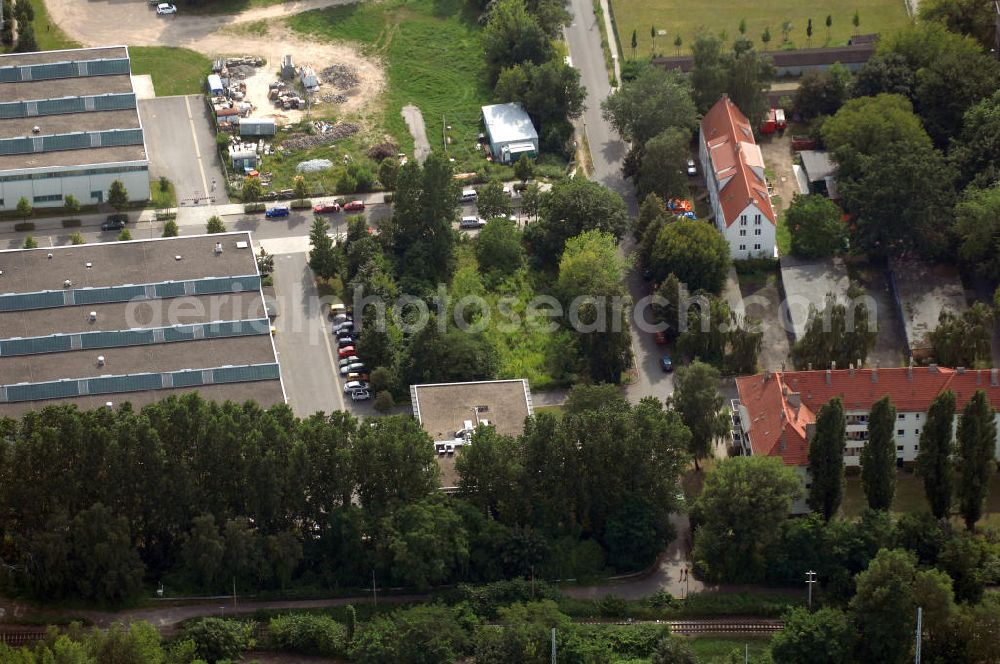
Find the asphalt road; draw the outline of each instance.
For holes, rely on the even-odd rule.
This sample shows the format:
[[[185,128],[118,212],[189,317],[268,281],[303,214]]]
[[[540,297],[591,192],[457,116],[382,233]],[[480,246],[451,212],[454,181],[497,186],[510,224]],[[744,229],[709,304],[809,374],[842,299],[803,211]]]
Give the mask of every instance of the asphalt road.
[[[638,206],[633,186],[622,177],[622,165],[629,147],[601,115],[600,104],[611,92],[604,61],[599,28],[591,4],[588,0],[571,0],[570,5],[573,21],[565,30],[573,65],[581,71],[581,79],[587,89],[586,108],[583,117],[583,126],[589,143],[594,169],[592,179],[621,194],[632,216],[638,214]],[[659,358],[670,350],[656,345],[652,334],[639,330],[634,318],[630,326],[635,365],[634,381],[625,388],[629,401],[636,402],[647,395],[664,399],[673,392],[673,374],[664,374],[659,365]],[[641,266],[636,266],[628,276],[626,282],[634,302],[639,304],[649,291],[649,284],[641,278]],[[634,245],[630,237],[623,242],[622,250],[626,255],[632,252]],[[636,315],[642,315],[641,308]]]

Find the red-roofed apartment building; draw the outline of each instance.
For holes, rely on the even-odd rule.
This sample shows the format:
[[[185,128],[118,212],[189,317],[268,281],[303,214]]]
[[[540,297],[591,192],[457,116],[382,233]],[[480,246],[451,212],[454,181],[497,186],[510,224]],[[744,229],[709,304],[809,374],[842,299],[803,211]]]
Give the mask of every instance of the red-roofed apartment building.
[[[776,257],[776,216],[771,204],[764,173],[764,161],[759,147],[755,142],[752,129],[746,117],[727,96],[723,95],[704,117],[701,123],[699,135],[700,160],[706,181],[716,225],[729,243],[732,258]]]
[[[821,407],[833,397],[841,397],[845,409],[847,437],[844,455],[845,466],[860,466],[860,453],[868,438],[868,415],[873,404],[888,394],[897,410],[896,444],[898,465],[909,464],[915,461],[919,447],[920,432],[929,406],[937,395],[947,390],[955,392],[957,416],[977,389],[985,390],[994,408],[1000,410],[1000,383],[997,369],[985,370],[948,369],[931,365],[927,367],[770,372],[736,378],[739,399],[732,402],[733,441],[736,454],[777,456],[800,473],[804,485],[808,487],[808,443],[814,432],[816,415]],[[1000,457],[1000,414],[996,414],[998,436],[996,454]],[[794,512],[807,511],[803,500],[792,507]]]

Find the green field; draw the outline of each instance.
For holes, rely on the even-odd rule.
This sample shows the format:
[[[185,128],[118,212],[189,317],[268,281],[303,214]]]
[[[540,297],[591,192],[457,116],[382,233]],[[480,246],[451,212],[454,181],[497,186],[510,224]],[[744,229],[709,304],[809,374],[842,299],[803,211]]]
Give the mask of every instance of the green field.
[[[767,650],[770,638],[766,637],[748,635],[742,638],[710,637],[700,637],[688,639],[689,645],[701,664],[721,664],[733,661],[727,656],[735,650],[742,654],[747,647],[750,656],[752,657],[762,654]]]
[[[913,473],[899,472],[892,510],[897,513],[910,513],[929,512],[921,478]],[[846,477],[846,485],[842,509],[845,516],[852,517],[859,516],[867,506],[859,474]],[[1000,475],[992,473],[989,480],[989,492],[984,510],[984,517],[980,520],[979,525],[1000,525]],[[955,524],[960,523],[956,517]]]
[[[211,60],[205,56],[185,48],[159,46],[153,47],[130,46],[129,51],[131,59],[132,73],[137,75],[151,74],[157,97],[177,95],[198,94],[204,91],[204,81],[211,68]]]
[[[716,33],[725,32],[730,40],[736,36],[741,18],[746,20],[747,33],[761,49],[760,37],[767,26],[772,37],[767,50],[776,50],[793,44],[799,48],[843,45],[856,30],[851,22],[856,9],[860,13],[859,33],[887,32],[904,27],[910,20],[903,0],[868,0],[864,2],[841,0],[819,0],[811,3],[798,0],[772,0],[768,2],[751,2],[747,0],[703,0],[696,2],[681,0],[610,0],[624,58],[632,57],[631,36],[635,29],[638,43],[636,55],[647,58],[653,45],[650,33],[651,26],[667,33],[656,37],[655,50],[660,55],[676,55],[674,42],[679,33],[683,42],[680,52],[685,54],[699,29],[704,28]],[[783,45],[782,25],[786,20],[792,23],[788,44]],[[812,41],[807,39],[806,28],[810,17],[813,23]],[[832,26],[828,37],[825,21],[828,15],[832,17]]]
[[[389,0],[381,3],[354,4],[307,12],[287,19],[291,28],[316,38],[356,42],[365,55],[379,59],[384,66],[387,78],[383,109],[372,120],[397,140],[405,152],[412,155],[413,141],[400,114],[403,105],[414,104],[422,110],[431,149],[441,151],[448,138],[447,153],[456,159],[456,170],[475,170],[485,167],[486,162],[475,148],[479,131],[480,107],[491,101],[476,14],[461,0]]]

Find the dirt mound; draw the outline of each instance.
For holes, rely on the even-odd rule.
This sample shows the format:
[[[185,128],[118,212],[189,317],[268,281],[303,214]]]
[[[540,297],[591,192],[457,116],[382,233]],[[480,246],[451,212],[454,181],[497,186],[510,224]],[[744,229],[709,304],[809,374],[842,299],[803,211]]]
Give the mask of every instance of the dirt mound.
[[[284,141],[282,145],[285,151],[300,150],[332,143],[354,135],[361,129],[358,124],[346,122],[331,125],[325,124],[321,133],[310,135],[305,134],[292,136]]]
[[[321,79],[325,84],[329,84],[341,90],[347,90],[356,87],[360,82],[360,78],[355,68],[343,63],[336,63],[322,70],[320,74]]]

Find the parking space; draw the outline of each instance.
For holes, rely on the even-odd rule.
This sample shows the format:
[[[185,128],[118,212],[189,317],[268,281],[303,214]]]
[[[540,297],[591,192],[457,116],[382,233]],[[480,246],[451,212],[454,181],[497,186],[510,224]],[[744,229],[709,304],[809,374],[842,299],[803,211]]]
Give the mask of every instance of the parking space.
[[[150,161],[151,177],[156,178],[165,175],[174,183],[179,206],[206,205],[210,202],[225,204],[229,202],[225,189],[222,166],[219,160],[212,128],[213,120],[201,95],[139,99],[139,112],[145,134]]]

